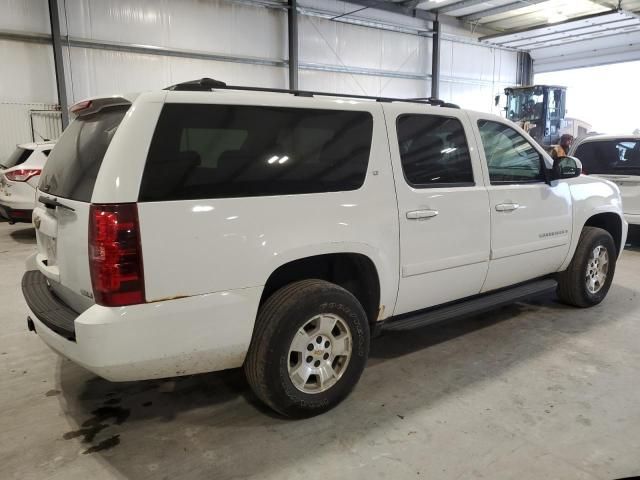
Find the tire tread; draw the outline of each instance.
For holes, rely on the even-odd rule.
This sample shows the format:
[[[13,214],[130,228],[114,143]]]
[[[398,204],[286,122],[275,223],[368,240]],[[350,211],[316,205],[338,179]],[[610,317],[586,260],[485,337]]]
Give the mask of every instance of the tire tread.
[[[597,227],[585,226],[581,232],[577,247],[573,257],[567,269],[558,275],[558,295],[561,301],[570,305],[584,308],[592,306],[594,303],[585,298],[584,291],[582,265],[584,258],[589,254],[589,250],[596,239],[602,236],[606,236],[611,240],[611,244],[615,245],[611,236],[607,231]],[[611,255],[610,260],[612,267],[610,274],[613,277],[615,265],[615,258]]]

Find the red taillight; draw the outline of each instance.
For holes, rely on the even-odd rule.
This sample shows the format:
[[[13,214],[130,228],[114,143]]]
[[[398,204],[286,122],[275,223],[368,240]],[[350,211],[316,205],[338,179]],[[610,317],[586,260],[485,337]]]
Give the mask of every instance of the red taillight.
[[[90,108],[92,104],[92,101],[88,100],[84,100],[86,101],[80,101],[73,105],[69,108],[69,111],[76,114],[81,111]]]
[[[90,270],[95,302],[101,305],[108,306],[118,306],[145,303],[142,255],[140,244],[139,224],[136,204],[108,204],[106,205],[90,205],[89,249]]]
[[[5,173],[6,178],[12,181],[21,182],[25,182],[29,180],[29,179],[33,177],[41,174],[41,169],[18,169],[20,170],[15,170]]]

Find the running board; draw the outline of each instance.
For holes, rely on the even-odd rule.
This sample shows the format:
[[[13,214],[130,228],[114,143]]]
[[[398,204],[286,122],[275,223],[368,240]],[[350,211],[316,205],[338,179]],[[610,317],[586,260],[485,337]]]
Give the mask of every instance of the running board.
[[[488,311],[500,306],[511,304],[538,295],[555,292],[557,285],[557,280],[549,278],[530,282],[491,293],[475,296],[470,299],[439,307],[436,307],[397,317],[385,321],[381,327],[381,331],[399,331],[408,330],[471,314],[476,314]]]

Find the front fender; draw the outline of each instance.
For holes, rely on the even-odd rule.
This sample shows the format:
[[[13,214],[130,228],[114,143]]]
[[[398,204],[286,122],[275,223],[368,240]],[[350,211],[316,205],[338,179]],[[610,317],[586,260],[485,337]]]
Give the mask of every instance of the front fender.
[[[572,259],[578,244],[581,231],[590,218],[601,213],[612,213],[617,215],[622,223],[622,232],[620,253],[624,247],[628,226],[623,214],[621,197],[619,187],[612,182],[584,175],[568,181],[572,198],[573,212],[573,233],[568,254],[559,271],[567,268]]]

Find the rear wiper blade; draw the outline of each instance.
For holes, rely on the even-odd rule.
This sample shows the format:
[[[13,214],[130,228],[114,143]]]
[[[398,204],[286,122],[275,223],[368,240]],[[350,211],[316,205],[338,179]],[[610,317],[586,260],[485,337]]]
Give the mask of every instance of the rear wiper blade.
[[[43,196],[41,195],[38,199],[40,203],[42,203],[47,206],[50,207],[58,207],[72,211],[75,211],[75,209],[67,205],[61,203],[55,198],[51,199]]]

